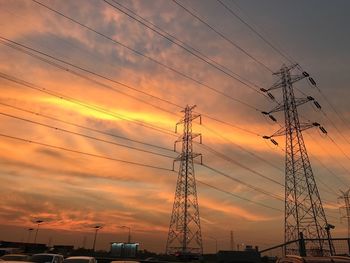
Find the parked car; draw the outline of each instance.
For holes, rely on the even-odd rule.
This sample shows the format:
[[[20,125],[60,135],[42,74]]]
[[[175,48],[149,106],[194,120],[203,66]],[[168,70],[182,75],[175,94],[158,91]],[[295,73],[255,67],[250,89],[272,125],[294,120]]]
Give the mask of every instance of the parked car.
[[[4,248],[0,248],[0,256],[7,255],[5,254],[10,254],[21,253],[22,252],[20,248],[15,248],[8,247]]]
[[[32,256],[29,261],[37,263],[63,263],[64,257],[61,255],[57,254],[43,253],[39,253],[41,254],[36,254],[32,255]]]
[[[80,256],[71,256],[73,257],[69,257],[65,259],[64,258],[64,263],[97,263],[96,259],[94,257]]]
[[[29,261],[30,257],[28,255],[18,254],[8,254],[1,256],[1,259],[5,261]]]
[[[295,255],[288,255],[288,256],[278,259],[276,263],[350,263],[350,257],[340,256],[319,257],[315,257],[309,256],[303,257]]]

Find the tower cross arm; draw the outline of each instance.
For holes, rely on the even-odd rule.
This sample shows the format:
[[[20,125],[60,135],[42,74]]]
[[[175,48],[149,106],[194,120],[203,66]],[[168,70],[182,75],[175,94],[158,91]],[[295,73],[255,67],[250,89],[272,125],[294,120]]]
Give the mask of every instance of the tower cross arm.
[[[307,98],[296,98],[295,101],[295,105],[296,107],[311,101],[314,101],[315,103],[315,99],[313,97],[309,96],[305,97]],[[281,104],[281,103],[271,110],[272,111],[267,112],[263,112],[263,114],[269,115],[269,114],[277,112],[284,111],[285,107],[285,104]]]
[[[300,129],[301,131],[309,129],[315,127],[323,128],[319,123],[315,122],[311,123],[312,122],[308,122],[306,123],[300,123]]]
[[[201,133],[190,133],[186,136],[188,137],[188,139],[192,140],[197,137],[201,138],[199,139],[199,143],[202,144],[202,137]],[[183,135],[179,136],[177,140],[174,143],[174,152],[176,152],[176,147],[177,143],[182,142],[186,139],[185,136],[187,135],[185,135]]]
[[[184,116],[180,121],[176,123],[175,128],[175,132],[177,132],[177,126],[183,124],[187,122],[190,122],[198,118],[199,118],[199,123],[202,124],[202,119],[200,114],[192,114],[189,116]]]

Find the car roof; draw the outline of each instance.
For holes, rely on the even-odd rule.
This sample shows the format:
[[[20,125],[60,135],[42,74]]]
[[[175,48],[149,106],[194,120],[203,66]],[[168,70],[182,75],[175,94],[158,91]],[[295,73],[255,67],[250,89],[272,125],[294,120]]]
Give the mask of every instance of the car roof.
[[[296,262],[312,263],[316,263],[337,262],[350,262],[350,258],[346,257],[339,256],[323,257],[309,256],[303,257],[296,255],[288,255],[283,258],[278,259],[278,262],[282,262],[286,261],[291,262],[289,261]]]
[[[74,256],[70,257],[65,258],[67,259],[94,259],[94,257],[84,256]]]
[[[2,256],[27,256],[29,255],[21,254],[6,254],[4,255]]]

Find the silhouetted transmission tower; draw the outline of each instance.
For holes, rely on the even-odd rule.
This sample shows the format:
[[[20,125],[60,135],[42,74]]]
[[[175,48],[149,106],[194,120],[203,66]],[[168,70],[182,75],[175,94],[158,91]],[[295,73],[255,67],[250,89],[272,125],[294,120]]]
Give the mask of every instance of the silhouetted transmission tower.
[[[306,253],[310,255],[326,255],[331,253],[333,247],[329,233],[326,229],[330,226],[327,221],[320,197],[313,174],[309,159],[302,135],[302,131],[313,127],[318,127],[324,133],[328,132],[318,123],[300,123],[298,114],[297,107],[307,102],[312,101],[318,109],[322,107],[310,95],[306,98],[295,98],[292,84],[308,76],[310,81],[313,84],[314,80],[310,78],[308,73],[304,72],[300,75],[292,75],[290,71],[297,66],[297,64],[289,67],[283,66],[279,71],[273,74],[281,77],[270,89],[260,89],[265,92],[271,97],[269,91],[281,88],[283,93],[283,103],[281,103],[269,112],[263,112],[263,114],[268,115],[272,120],[276,121],[275,117],[270,114],[284,110],[285,120],[285,126],[280,129],[271,136],[264,136],[265,139],[269,139],[277,146],[277,142],[271,137],[286,135],[285,154],[285,243],[296,240],[305,240],[305,242],[296,242],[286,245],[285,254],[302,254]]]
[[[196,183],[194,169],[194,158],[199,156],[202,157],[201,154],[194,153],[193,150],[192,140],[196,137],[201,137],[201,135],[192,133],[192,121],[200,116],[191,112],[196,106],[188,106],[181,112],[184,112],[184,116],[176,125],[175,131],[177,131],[177,125],[183,124],[183,134],[175,143],[174,150],[176,150],[176,142],[182,142],[182,149],[181,154],[173,161],[180,161],[180,164],[174,201],[166,248],[166,254],[178,254],[186,256],[192,254],[202,254],[203,251],[199,211],[196,188]]]
[[[340,207],[341,210],[345,209],[345,216],[342,216],[342,218],[346,218],[347,219],[348,227],[348,238],[350,238],[350,198],[349,193],[350,195],[350,189],[348,189],[348,190],[344,192],[345,191],[339,191],[343,194],[338,198],[340,199],[344,199],[344,206]]]

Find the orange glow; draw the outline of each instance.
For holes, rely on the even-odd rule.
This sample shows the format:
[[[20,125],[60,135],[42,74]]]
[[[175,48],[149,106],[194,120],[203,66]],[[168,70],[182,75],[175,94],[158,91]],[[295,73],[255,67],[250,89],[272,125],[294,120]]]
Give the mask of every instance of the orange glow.
[[[30,88],[0,77],[0,101],[24,109],[23,111],[0,105],[0,112],[17,116],[23,120],[0,115],[0,133],[25,139],[21,141],[0,136],[0,232],[3,239],[25,240],[28,227],[35,227],[35,218],[42,218],[45,222],[40,229],[39,242],[45,243],[53,232],[57,237],[57,242],[80,246],[84,235],[91,239],[92,225],[103,224],[101,231],[101,250],[109,247],[109,241],[124,240],[125,229],[120,229],[121,225],[131,226],[133,240],[145,244],[142,249],[163,252],[176,187],[177,171],[172,171],[173,159],[180,155],[182,128],[181,122],[175,135],[159,132],[146,126],[156,126],[171,133],[183,114],[177,105],[197,105],[195,111],[202,114],[202,126],[196,118],[192,125],[193,134],[202,134],[202,144],[221,153],[224,158],[197,144],[193,144],[193,153],[203,154],[203,163],[233,177],[277,195],[285,192],[282,186],[261,177],[258,173],[280,182],[284,182],[285,136],[277,137],[279,148],[261,136],[271,135],[283,126],[283,112],[275,113],[279,123],[274,123],[258,111],[272,109],[277,105],[259,94],[259,87],[268,88],[276,81],[276,77],[243,53],[211,33],[169,1],[124,1],[128,7],[162,26],[167,31],[252,83],[251,88],[244,85],[125,16],[101,1],[67,1],[51,0],[44,3],[107,35],[116,41],[110,41],[46,9],[32,1],[1,1],[0,16],[1,35],[53,57],[40,56],[50,61],[55,57],[98,74],[94,75],[57,61],[58,68],[0,42],[0,72],[37,85],[40,89]],[[256,229],[260,229],[262,239],[273,239],[277,245],[284,231],[270,233],[266,229],[283,229],[283,213],[234,197],[240,195],[257,202],[283,209],[283,203],[196,164],[196,178],[213,186],[197,185],[203,236],[223,237],[219,242],[224,243],[230,229],[237,231],[240,241],[245,243],[256,240]],[[349,127],[331,111],[316,89],[302,90],[319,100],[328,118],[304,105],[300,109],[300,115],[313,121],[318,121],[327,128],[329,137],[322,137],[314,128],[303,133],[317,183],[321,197],[325,199],[324,207],[327,215],[338,210],[336,196],[329,193],[331,188],[337,192],[349,185],[350,151],[348,140],[350,133]],[[343,116],[345,121],[349,121],[348,83],[340,78],[334,84],[335,72],[347,70],[347,62],[332,61],[336,55],[344,57],[335,47],[319,54],[317,48],[310,50],[288,45],[297,39],[291,34],[282,34],[279,30],[295,21],[291,21],[274,26],[277,21],[270,20],[277,5],[271,9],[271,14],[261,16],[277,38],[283,36],[282,43],[287,43],[286,49],[301,51],[297,55],[310,65],[324,88],[324,92]],[[281,57],[268,47],[256,41],[235,22],[231,23],[226,13],[212,11],[208,7],[218,3],[207,1],[197,11],[216,22],[218,27],[275,71],[281,66]],[[45,88],[85,103],[87,107],[44,93]],[[105,157],[99,158],[35,144],[32,141]],[[282,101],[282,93],[279,89],[271,91],[278,101]],[[306,47],[315,41],[298,39],[297,43]],[[332,69],[326,74],[323,61],[331,61]],[[347,230],[337,226],[335,234],[343,235]],[[10,225],[19,232],[15,236],[7,229]],[[230,123],[234,126],[217,122],[205,115]],[[305,38],[309,37],[310,27],[302,34]],[[74,233],[65,240],[64,231]],[[151,166],[143,167],[132,164],[132,162]],[[178,137],[177,151],[172,150]],[[131,48],[146,55],[136,54]],[[333,144],[331,137],[341,149]],[[321,44],[326,49],[327,41]],[[335,129],[329,119],[336,125]],[[319,10],[311,9],[318,14]]]

